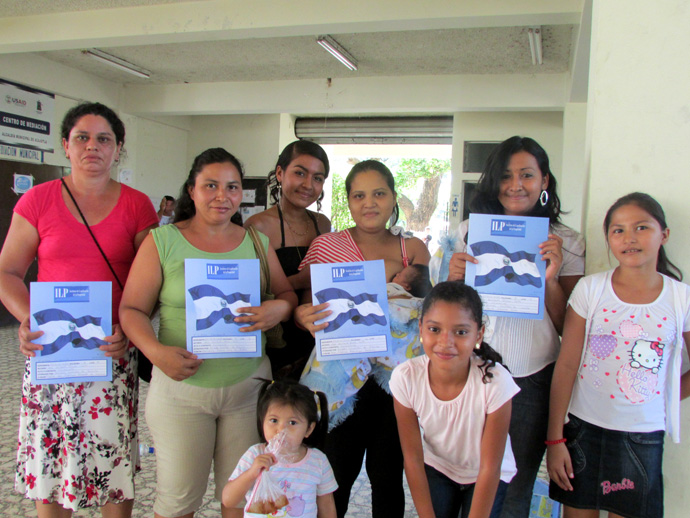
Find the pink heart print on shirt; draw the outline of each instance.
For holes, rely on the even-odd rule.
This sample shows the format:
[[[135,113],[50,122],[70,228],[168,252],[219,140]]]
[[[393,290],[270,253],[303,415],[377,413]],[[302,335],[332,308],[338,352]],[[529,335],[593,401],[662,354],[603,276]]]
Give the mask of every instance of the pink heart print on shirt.
[[[635,404],[649,401],[657,394],[655,391],[658,381],[658,375],[647,369],[634,368],[627,362],[617,373],[617,382],[620,389],[628,400]]]
[[[628,338],[637,338],[643,330],[643,326],[636,324],[629,320],[626,320],[621,323],[620,327],[620,331],[623,337]]]
[[[591,353],[596,357],[600,359],[605,359],[616,349],[617,341],[615,337],[611,335],[592,335],[589,339],[589,345]]]

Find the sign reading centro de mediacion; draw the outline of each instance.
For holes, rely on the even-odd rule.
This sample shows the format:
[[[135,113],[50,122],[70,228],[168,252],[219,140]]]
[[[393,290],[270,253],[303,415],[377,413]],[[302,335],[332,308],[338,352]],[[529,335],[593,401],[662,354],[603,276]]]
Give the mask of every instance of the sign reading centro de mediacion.
[[[0,79],[0,145],[11,146],[18,148],[54,153],[53,123],[55,95],[23,85]]]

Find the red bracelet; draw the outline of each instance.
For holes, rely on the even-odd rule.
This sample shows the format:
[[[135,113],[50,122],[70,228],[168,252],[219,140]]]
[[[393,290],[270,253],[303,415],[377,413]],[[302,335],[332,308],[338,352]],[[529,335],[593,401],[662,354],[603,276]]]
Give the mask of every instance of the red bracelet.
[[[564,443],[568,440],[565,438],[560,438],[562,439],[554,440],[548,440],[544,441],[545,445],[549,446],[550,445],[554,445]]]

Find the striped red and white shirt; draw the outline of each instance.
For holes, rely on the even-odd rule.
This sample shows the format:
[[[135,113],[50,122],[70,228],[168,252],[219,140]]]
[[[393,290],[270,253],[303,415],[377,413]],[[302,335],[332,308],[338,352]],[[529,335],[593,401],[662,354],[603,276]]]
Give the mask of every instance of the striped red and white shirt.
[[[366,261],[364,256],[347,229],[342,231],[324,234],[317,237],[313,240],[306,255],[299,266],[299,271],[308,265],[313,264],[350,262]],[[403,266],[405,267],[409,265],[404,240],[401,235],[401,251]]]

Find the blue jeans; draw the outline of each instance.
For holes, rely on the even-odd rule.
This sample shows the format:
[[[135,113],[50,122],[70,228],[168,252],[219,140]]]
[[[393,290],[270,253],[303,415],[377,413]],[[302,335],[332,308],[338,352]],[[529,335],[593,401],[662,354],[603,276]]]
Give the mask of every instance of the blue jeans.
[[[529,518],[531,499],[535,482],[546,448],[545,444],[548,422],[550,388],[553,374],[554,364],[550,364],[540,371],[529,376],[516,378],[514,380],[521,390],[512,400],[512,412],[509,432],[518,473],[509,484],[504,503],[501,518]]]
[[[433,508],[436,518],[468,518],[474,492],[475,484],[460,484],[452,480],[431,466],[425,465],[425,470],[430,491]],[[508,484],[500,480],[491,512],[490,518],[497,518],[500,514]]]

